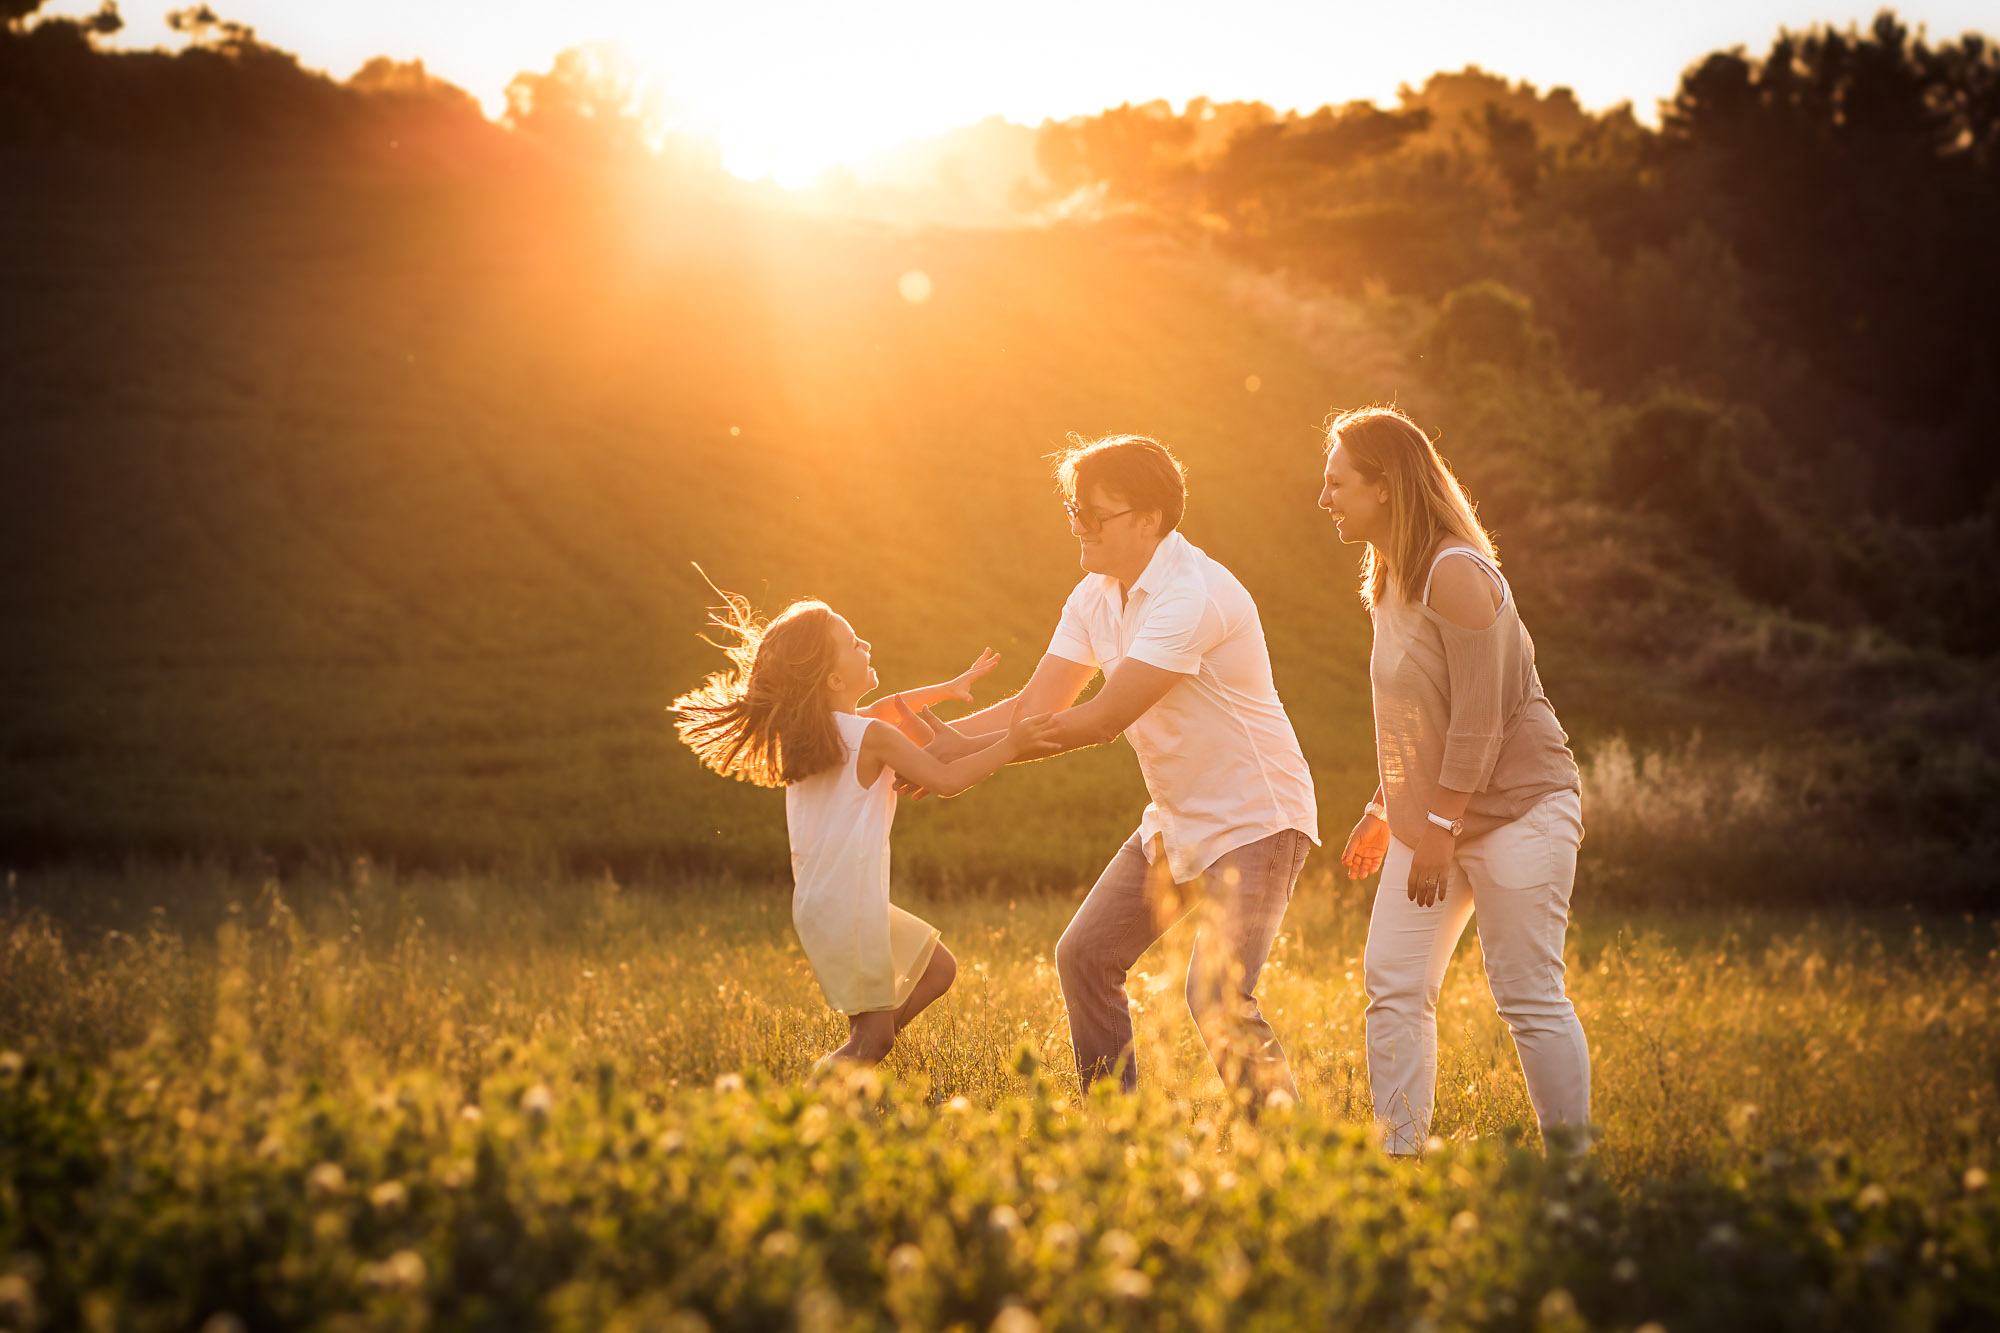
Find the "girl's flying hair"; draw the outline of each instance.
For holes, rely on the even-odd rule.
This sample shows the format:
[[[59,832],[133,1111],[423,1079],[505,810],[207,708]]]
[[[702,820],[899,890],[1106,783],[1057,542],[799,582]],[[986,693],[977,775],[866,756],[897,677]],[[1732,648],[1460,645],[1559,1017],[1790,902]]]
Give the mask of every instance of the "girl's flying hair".
[[[795,783],[843,762],[847,752],[823,689],[835,662],[831,608],[816,600],[795,601],[768,624],[760,622],[747,599],[711,585],[725,604],[711,610],[709,624],[734,636],[734,643],[710,642],[727,654],[732,667],[713,674],[669,705],[679,736],[708,767],[723,775],[769,787]]]

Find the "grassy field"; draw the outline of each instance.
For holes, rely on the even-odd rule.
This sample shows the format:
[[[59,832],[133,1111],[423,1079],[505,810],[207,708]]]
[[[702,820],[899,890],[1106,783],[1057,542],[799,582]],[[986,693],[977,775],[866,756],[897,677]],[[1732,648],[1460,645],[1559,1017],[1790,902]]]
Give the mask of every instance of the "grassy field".
[[[1442,993],[1437,1137],[1421,1166],[1390,1166],[1369,1143],[1359,961],[1367,916],[1365,891],[1310,875],[1273,953],[1262,996],[1296,1066],[1304,1102],[1250,1126],[1219,1092],[1179,996],[1186,927],[1142,959],[1131,980],[1146,1071],[1142,1098],[1077,1101],[1050,950],[1073,905],[1066,895],[918,900],[962,959],[960,985],[912,1029],[877,1078],[811,1080],[811,1062],[841,1038],[791,934],[782,888],[726,879],[669,895],[595,881],[398,877],[360,865],[262,884],[217,870],[49,871],[9,882],[0,998],[0,1315],[15,1327],[1101,1328],[1398,1327],[1535,1328],[1970,1328],[2000,1315],[2000,1214],[1986,1185],[2000,1131],[2000,974],[1992,926],[1959,918],[1828,922],[1793,916],[1580,917],[1570,937],[1569,982],[1591,1044],[1599,1143],[1582,1165],[1543,1161],[1512,1048],[1494,1013],[1469,936]]]
[[[989,644],[1004,654],[987,698],[1024,681],[1078,571],[1043,458],[1070,431],[1152,430],[1182,453],[1192,472],[1188,534],[1235,570],[1260,601],[1280,687],[1316,775],[1327,824],[1342,829],[1373,785],[1365,670],[1367,623],[1352,593],[1354,559],[1315,512],[1318,424],[1331,407],[1424,393],[1423,375],[1393,312],[1306,302],[1209,254],[1104,230],[907,234],[825,223],[636,181],[458,181],[106,172],[22,170],[0,223],[0,387],[9,402],[0,474],[0,693],[0,852],[18,864],[71,855],[368,855],[408,867],[514,864],[780,875],[786,862],[778,796],[712,779],[673,743],[661,707],[722,659],[697,638],[709,596],[691,562],[770,609],[806,592],[826,596],[872,638],[888,685],[947,677]],[[1064,889],[1086,881],[1135,822],[1144,797],[1132,759],[1117,745],[999,777],[961,801],[908,807],[898,822],[898,865],[918,882]],[[1675,752],[1699,728],[1724,767],[1799,736],[1796,706],[1691,687],[1593,638],[1601,608],[1568,600],[1529,563],[1515,565],[1550,691],[1585,755],[1624,735],[1639,754]],[[1461,462],[1501,479],[1508,457],[1479,430],[1452,446]],[[1493,484],[1501,537],[1549,517]],[[933,283],[921,304],[898,293],[913,268]]]

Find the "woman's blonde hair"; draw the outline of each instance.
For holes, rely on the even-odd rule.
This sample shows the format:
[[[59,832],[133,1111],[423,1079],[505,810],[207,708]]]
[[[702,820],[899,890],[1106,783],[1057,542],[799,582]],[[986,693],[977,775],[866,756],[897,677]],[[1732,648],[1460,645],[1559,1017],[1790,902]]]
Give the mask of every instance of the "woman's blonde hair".
[[[767,788],[795,783],[843,762],[847,753],[824,688],[836,659],[831,608],[815,599],[794,602],[767,624],[760,622],[746,598],[716,589],[725,605],[712,609],[709,623],[734,637],[734,643],[715,643],[732,663],[669,705],[679,736],[711,770]]]
[[[1406,602],[1414,595],[1410,585],[1440,545],[1453,537],[1499,564],[1494,544],[1476,517],[1475,506],[1422,430],[1406,415],[1392,407],[1374,406],[1339,413],[1327,426],[1326,451],[1339,444],[1354,467],[1368,482],[1385,485],[1388,491],[1389,536],[1383,546],[1370,542],[1361,566],[1360,596],[1372,610],[1385,594],[1391,574],[1396,575],[1399,597]]]

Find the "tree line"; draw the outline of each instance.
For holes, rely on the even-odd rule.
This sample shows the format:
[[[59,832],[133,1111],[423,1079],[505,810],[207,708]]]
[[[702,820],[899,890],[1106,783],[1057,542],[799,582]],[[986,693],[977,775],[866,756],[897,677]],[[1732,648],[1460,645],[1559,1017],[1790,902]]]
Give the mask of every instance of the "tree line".
[[[1436,75],[1388,109],[1364,102],[1282,114],[1256,102],[1127,105],[1042,129],[1037,152],[1053,193],[1096,192],[1099,210],[1143,219],[1344,293],[1422,297],[1437,312],[1428,354],[1446,378],[1495,365],[1514,378],[1556,374],[1622,410],[1598,485],[1608,498],[1680,523],[1752,593],[1822,618],[1873,620],[1920,644],[1986,655],[2000,643],[2000,414],[2000,51],[1977,34],[1934,46],[1885,11],[1866,29],[1782,32],[1762,57],[1718,51],[1688,68],[1655,130],[1622,107],[1591,114],[1564,88],[1542,91],[1473,69]]]
[[[1689,67],[1654,129],[1624,106],[1591,113],[1565,88],[1543,91],[1473,69],[1436,75],[1386,109],[1364,101],[1283,114],[1256,102],[1125,105],[1039,130],[1043,190],[1343,293],[1413,299],[1434,315],[1426,346],[1432,374],[1464,384],[1495,367],[1516,386],[1550,379],[1615,410],[1606,459],[1583,481],[1613,503],[1679,526],[1751,595],[1820,620],[1876,623],[1916,645],[1984,656],[2000,648],[2000,48],[1975,34],[1933,45],[1886,11],[1865,29],[1782,32],[1762,56],[1717,51]],[[390,161],[456,169],[526,161],[630,160],[663,149],[712,171],[713,157],[665,135],[641,80],[603,47],[564,51],[548,71],[517,76],[498,124],[469,95],[413,63],[375,59],[344,83],[317,73],[201,4],[170,16],[189,43],[178,52],[104,50],[121,23],[113,2],[86,19],[33,18],[42,0],[0,1],[0,147],[351,165]]]

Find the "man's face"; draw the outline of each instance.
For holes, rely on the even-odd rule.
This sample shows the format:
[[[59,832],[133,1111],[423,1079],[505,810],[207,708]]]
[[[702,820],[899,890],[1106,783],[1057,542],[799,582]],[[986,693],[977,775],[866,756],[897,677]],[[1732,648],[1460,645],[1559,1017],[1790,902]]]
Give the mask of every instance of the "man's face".
[[[1080,492],[1069,524],[1080,545],[1080,566],[1088,572],[1136,578],[1152,555],[1159,518],[1157,512],[1135,512],[1122,496],[1106,491],[1101,485],[1091,485]]]

